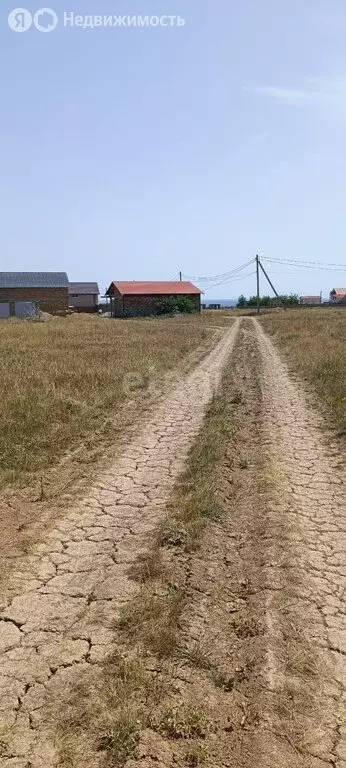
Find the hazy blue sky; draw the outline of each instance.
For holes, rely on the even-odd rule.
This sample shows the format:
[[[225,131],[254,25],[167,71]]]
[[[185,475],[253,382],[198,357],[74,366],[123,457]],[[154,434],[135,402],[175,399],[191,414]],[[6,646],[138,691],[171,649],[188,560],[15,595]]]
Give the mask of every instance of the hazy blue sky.
[[[186,275],[214,275],[249,260],[257,251],[264,256],[346,263],[346,8],[344,0],[116,0],[77,0],[70,4],[47,2],[62,18],[64,9],[84,14],[179,14],[187,20],[184,27],[145,29],[123,28],[67,29],[61,24],[47,35],[33,28],[19,35],[8,28],[7,17],[15,4],[6,4],[1,13],[2,80],[0,138],[1,270],[67,270],[71,280],[98,280],[102,291],[112,279],[171,279],[182,269]],[[315,292],[346,284],[346,274],[269,267],[280,291]],[[253,276],[212,290],[209,296],[231,296],[254,291]],[[41,6],[24,3],[33,13]]]

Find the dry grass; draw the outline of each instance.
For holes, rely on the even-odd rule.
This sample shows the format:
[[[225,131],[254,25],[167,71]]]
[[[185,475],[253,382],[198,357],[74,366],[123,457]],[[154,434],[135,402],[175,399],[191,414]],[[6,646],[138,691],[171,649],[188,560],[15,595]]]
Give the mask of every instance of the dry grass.
[[[218,500],[218,476],[217,469],[224,457],[227,445],[233,433],[232,420],[232,402],[227,397],[220,393],[213,401],[209,409],[203,431],[196,442],[191,452],[186,470],[175,488],[170,501],[168,513],[158,532],[159,545],[172,547],[181,546],[188,552],[193,551],[197,546],[205,527],[209,521],[218,521],[223,514],[223,510]]]
[[[136,750],[142,729],[148,726],[151,716],[152,707],[162,698],[162,686],[158,680],[153,680],[151,675],[145,670],[141,660],[137,656],[128,657],[116,651],[100,669],[96,668],[76,686],[73,699],[61,717],[57,739],[59,763],[67,768],[81,767],[90,768],[95,765],[95,755],[102,759],[102,765],[108,768],[124,766],[127,760]]]
[[[183,654],[184,656],[191,666],[194,666],[200,669],[209,670],[212,668],[212,650],[208,642],[204,639],[200,640],[196,640],[187,646]]]
[[[178,707],[170,707],[162,712],[157,723],[153,722],[155,729],[160,733],[170,739],[175,740],[184,739],[205,738],[208,725],[206,716],[204,712],[201,708],[188,706],[182,706]]]
[[[172,658],[177,650],[178,636],[183,611],[186,604],[186,596],[182,588],[169,587],[163,582],[166,591],[162,594],[156,594],[158,583],[142,589],[138,596],[126,605],[116,625],[126,636],[129,640],[140,644],[145,653],[149,651],[158,658]]]
[[[202,745],[198,744],[191,744],[187,749],[185,753],[185,758],[186,764],[189,768],[193,768],[196,766],[204,765],[208,760],[208,752],[206,748]]]
[[[346,433],[346,310],[342,309],[325,309],[288,311],[264,316],[262,322],[264,329],[276,337],[275,339],[299,374],[313,384],[316,390],[341,433]]]
[[[143,584],[152,581],[158,580],[163,574],[165,567],[162,554],[162,550],[155,546],[154,548],[139,555],[135,563],[129,568],[129,575],[133,580]]]
[[[0,371],[2,390],[0,409],[0,486],[19,478],[27,473],[40,472],[56,464],[62,454],[84,442],[92,448],[94,431],[101,429],[104,439],[111,438],[116,426],[114,418],[126,399],[132,400],[144,390],[153,388],[157,376],[176,366],[189,354],[213,339],[209,329],[214,319],[210,317],[187,317],[118,321],[111,321],[92,316],[74,316],[66,318],[54,318],[44,324],[24,321],[5,321],[0,324]]]

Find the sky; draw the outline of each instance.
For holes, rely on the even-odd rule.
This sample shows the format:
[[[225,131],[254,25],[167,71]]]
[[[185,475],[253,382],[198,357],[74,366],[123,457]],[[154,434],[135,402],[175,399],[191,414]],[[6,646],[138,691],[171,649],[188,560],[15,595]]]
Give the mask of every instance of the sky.
[[[344,0],[131,0],[72,0],[70,5],[51,0],[59,22],[54,30],[45,34],[33,26],[21,34],[8,27],[8,15],[16,6],[5,3],[0,15],[1,99],[0,142],[1,270],[66,270],[72,281],[97,280],[102,294],[112,280],[177,279],[179,270],[191,277],[221,275],[259,255],[264,258],[302,260],[346,264],[346,8]],[[279,293],[313,294],[346,284],[346,269],[337,272],[297,268],[264,261]],[[64,10],[81,15],[175,15],[185,19],[185,25],[153,28],[115,27],[63,27]],[[236,281],[208,289],[207,298],[254,294],[255,279],[252,265]],[[42,6],[30,3],[25,6],[33,14]]]

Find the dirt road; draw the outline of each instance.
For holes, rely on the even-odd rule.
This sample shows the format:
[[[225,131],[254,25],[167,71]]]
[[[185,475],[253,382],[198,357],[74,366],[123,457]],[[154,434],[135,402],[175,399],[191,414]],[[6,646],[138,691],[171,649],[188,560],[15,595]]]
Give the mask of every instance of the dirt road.
[[[103,476],[87,497],[52,530],[47,540],[37,545],[32,555],[18,562],[0,618],[0,712],[5,728],[0,733],[1,767],[16,768],[53,768],[56,764],[54,738],[47,713],[47,702],[60,695],[90,663],[100,663],[112,644],[112,622],[120,607],[138,587],[126,575],[163,513],[169,491],[181,471],[190,446],[202,424],[204,412],[220,380],[223,365],[231,354],[234,368],[234,437],[222,470],[220,490],[227,513],[224,519],[211,525],[200,550],[188,558],[190,597],[184,643],[203,640],[212,658],[212,665],[187,664],[174,681],[178,705],[201,700],[208,705],[213,725],[205,739],[207,750],[203,759],[209,767],[250,768],[321,768],[327,765],[346,768],[346,633],[345,610],[346,564],[346,510],[345,481],[336,442],[331,446],[316,410],[308,406],[298,384],[291,378],[273,345],[256,321],[245,319],[228,331],[216,348],[162,404],[150,422],[107,475]],[[161,740],[156,753],[143,747],[138,765],[165,768],[202,763],[183,761],[172,745]]]
[[[267,488],[267,592],[266,615],[268,639],[267,669],[268,683],[268,698],[272,711],[286,710],[282,718],[286,740],[297,750],[296,763],[309,766],[328,764],[342,768],[346,768],[346,491],[337,441],[332,445],[324,438],[326,431],[316,409],[308,408],[299,387],[292,381],[271,342],[256,323],[256,336],[253,342],[258,345],[263,363],[262,380],[264,424],[264,447],[268,467]],[[266,766],[277,765],[281,749],[279,742],[276,753],[266,759]],[[280,732],[280,719],[276,714],[277,728]]]
[[[223,520],[210,526],[200,551],[185,561],[191,599],[186,618],[189,627],[182,632],[181,645],[188,649],[189,663],[184,662],[172,684],[178,691],[173,705],[204,708],[210,726],[200,747],[204,756],[199,763],[184,761],[184,752],[167,740],[156,748],[143,749],[143,768],[205,764],[214,768],[254,768],[321,768],[327,765],[346,768],[346,665],[345,661],[346,511],[345,479],[336,442],[330,446],[323,423],[316,409],[308,406],[298,384],[293,381],[272,344],[256,321],[248,319],[242,321],[232,356],[233,381],[227,393],[233,403],[234,435],[221,471],[219,492],[226,512]]]

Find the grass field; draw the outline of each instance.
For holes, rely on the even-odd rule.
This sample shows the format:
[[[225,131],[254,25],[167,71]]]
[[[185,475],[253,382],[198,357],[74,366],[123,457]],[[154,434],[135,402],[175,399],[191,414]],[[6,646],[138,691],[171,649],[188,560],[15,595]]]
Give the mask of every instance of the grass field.
[[[346,434],[346,310],[342,309],[307,310],[303,309],[269,314],[262,316],[261,321],[265,330],[274,336],[276,341],[286,354],[288,360],[294,367],[300,375],[313,384],[339,431]]]
[[[0,367],[1,385],[0,424],[0,486],[4,486],[22,475],[43,470],[54,465],[66,450],[76,447],[80,441],[92,440],[94,432],[104,423],[106,434],[108,417],[114,417],[128,396],[132,400],[138,391],[146,389],[158,375],[176,366],[190,353],[210,343],[211,335],[205,328],[212,320],[195,316],[144,320],[113,321],[83,315],[66,318],[54,318],[45,323],[5,321],[0,324]],[[114,420],[107,428],[114,430]]]

